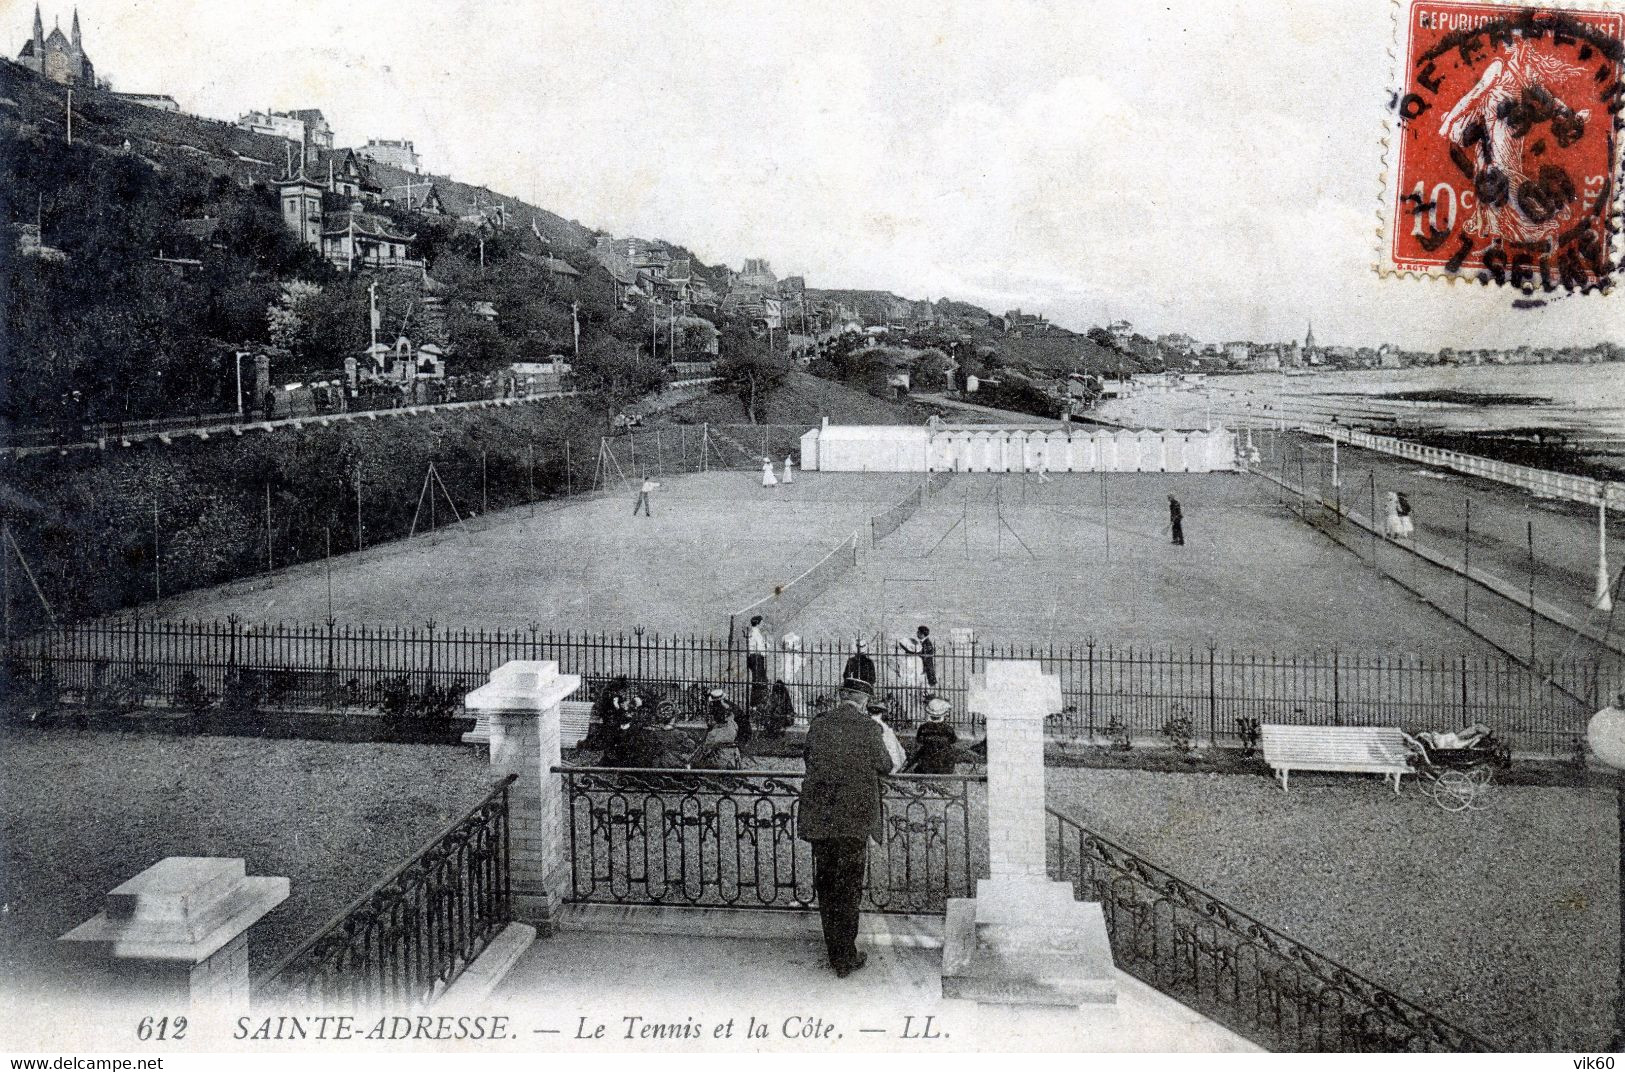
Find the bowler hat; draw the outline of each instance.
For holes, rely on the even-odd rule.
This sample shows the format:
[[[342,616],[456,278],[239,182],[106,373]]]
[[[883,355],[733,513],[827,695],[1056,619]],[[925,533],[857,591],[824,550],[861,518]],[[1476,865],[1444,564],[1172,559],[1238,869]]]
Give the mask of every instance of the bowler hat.
[[[842,691],[860,693],[867,697],[872,697],[874,693],[873,686],[866,680],[854,677],[846,677],[843,681],[841,687]]]
[[[940,698],[933,698],[926,703],[926,711],[928,716],[934,718],[940,718],[945,716],[951,709],[951,705],[947,700]]]

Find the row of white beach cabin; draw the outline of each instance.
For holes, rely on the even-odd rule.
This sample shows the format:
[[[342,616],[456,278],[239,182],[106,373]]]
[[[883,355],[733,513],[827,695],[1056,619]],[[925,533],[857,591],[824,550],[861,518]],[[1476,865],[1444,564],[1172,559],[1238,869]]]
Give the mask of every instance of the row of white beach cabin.
[[[1222,428],[1190,431],[1163,429],[1095,431],[994,426],[856,426],[827,424],[801,436],[801,462],[803,469],[842,472],[901,472],[938,471],[979,472],[1201,472],[1232,471],[1238,468],[1234,433]]]

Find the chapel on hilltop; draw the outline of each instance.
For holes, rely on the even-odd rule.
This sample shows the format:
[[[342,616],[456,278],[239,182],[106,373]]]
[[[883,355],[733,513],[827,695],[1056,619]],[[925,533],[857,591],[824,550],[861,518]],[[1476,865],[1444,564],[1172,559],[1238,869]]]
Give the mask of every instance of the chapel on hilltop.
[[[95,69],[83,48],[79,18],[76,7],[73,13],[70,36],[64,34],[58,23],[48,36],[44,33],[41,12],[36,3],[32,36],[23,46],[18,56],[19,63],[59,84],[95,86]]]

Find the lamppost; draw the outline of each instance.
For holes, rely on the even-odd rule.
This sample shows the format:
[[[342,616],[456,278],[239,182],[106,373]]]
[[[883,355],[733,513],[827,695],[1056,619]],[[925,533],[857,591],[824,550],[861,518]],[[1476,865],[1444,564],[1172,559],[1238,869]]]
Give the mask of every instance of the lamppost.
[[[1610,1048],[1616,1050],[1625,1045],[1625,690],[1613,696],[1612,702],[1594,715],[1589,723],[1587,733],[1588,743],[1594,756],[1614,771],[1616,782],[1616,808],[1619,842],[1619,885],[1618,889],[1620,922],[1614,1038]]]
[[[236,411],[240,419],[244,414],[242,387],[241,362],[245,356],[250,356],[249,351],[235,351],[236,381]]]

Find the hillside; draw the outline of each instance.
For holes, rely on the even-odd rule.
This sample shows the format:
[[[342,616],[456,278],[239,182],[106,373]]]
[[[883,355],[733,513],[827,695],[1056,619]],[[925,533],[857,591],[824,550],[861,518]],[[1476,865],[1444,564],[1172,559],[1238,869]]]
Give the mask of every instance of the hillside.
[[[337,554],[402,538],[429,519],[419,508],[428,465],[432,460],[443,491],[437,502],[437,522],[448,519],[447,496],[464,517],[580,490],[589,483],[605,413],[586,399],[568,398],[496,410],[475,409],[388,420],[312,424],[298,432],[178,439],[168,446],[153,441],[133,448],[37,455],[7,463],[0,489],[18,546],[55,613],[65,619],[92,617],[151,599],[260,573],[267,567],[322,558],[329,546]],[[34,622],[42,611],[32,597],[14,590],[12,612]]]
[[[229,122],[178,113],[169,113],[120,100],[108,93],[76,88],[73,97],[73,140],[123,152],[128,141],[129,151],[159,167],[189,161],[245,186],[273,183],[287,174],[291,143],[281,138],[238,129]],[[35,131],[66,138],[66,90],[5,59],[0,62],[0,129],[26,136]],[[549,244],[562,248],[585,248],[592,244],[592,230],[522,200],[440,175],[413,174],[413,182],[434,181],[452,214],[472,213],[477,205],[506,204],[512,223],[530,237],[529,221],[534,218]],[[384,186],[404,183],[410,173],[375,163],[372,171]]]
[[[1109,374],[1115,376],[1120,369],[1125,373],[1145,371],[1147,366],[1139,357],[1109,349],[1084,335],[1060,334],[1029,337],[1013,337],[994,331],[978,331],[973,334],[973,346],[991,346],[1002,364],[1041,373],[1067,374],[1076,372],[1096,375]]]
[[[817,425],[822,417],[828,417],[832,422],[852,424],[919,424],[935,411],[924,403],[892,403],[838,383],[801,372],[791,372],[767,405],[762,423]],[[665,417],[674,423],[737,423],[747,420],[744,406],[733,395],[713,394],[673,408]]]

